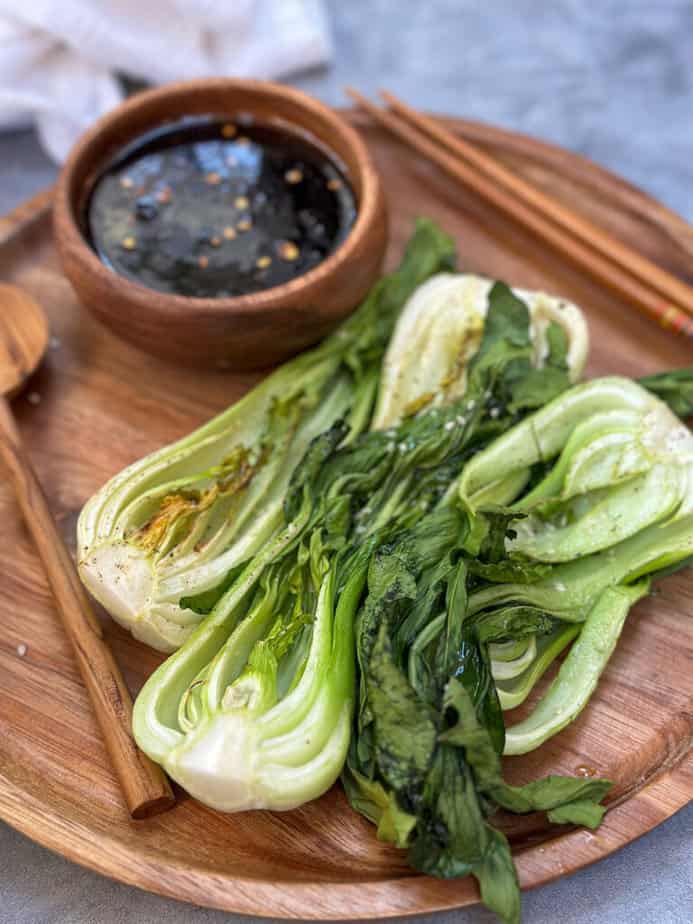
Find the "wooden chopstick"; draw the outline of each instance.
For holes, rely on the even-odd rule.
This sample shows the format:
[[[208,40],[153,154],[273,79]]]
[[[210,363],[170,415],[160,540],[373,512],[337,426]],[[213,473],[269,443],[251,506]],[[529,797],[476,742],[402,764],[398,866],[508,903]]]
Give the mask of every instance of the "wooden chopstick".
[[[75,658],[91,702],[128,809],[133,818],[144,818],[162,812],[173,806],[175,798],[162,769],[139,750],[132,736],[132,701],[121,672],[103,636],[102,631],[51,514],[44,494],[19,435],[8,402],[0,395],[0,456],[5,464],[27,526],[36,546],[50,585],[67,635],[73,646]]]
[[[532,196],[515,194],[507,183],[499,180],[495,169],[510,173],[493,162],[493,171],[481,169],[451,152],[461,140],[437,124],[435,141],[394,112],[383,110],[349,87],[346,93],[376,121],[410,146],[437,164],[450,175],[539,236],[569,259],[666,328],[688,337],[693,337],[693,318],[688,316],[677,303],[670,303],[648,280],[634,274],[593,246],[590,238],[578,237],[548,215],[542,208],[542,201],[534,196],[535,190],[523,181],[523,185],[532,191]],[[491,162],[490,157],[473,148],[476,156]],[[693,292],[676,279],[677,284],[687,289],[693,307]],[[420,120],[430,121],[416,113]],[[461,142],[467,149],[473,146]],[[509,173],[513,181],[519,181]],[[542,199],[549,199],[542,193]],[[657,267],[660,273],[668,275]]]
[[[387,91],[379,93],[391,108],[426,134],[438,140],[451,150],[455,151],[484,174],[506,186],[508,190],[522,198],[528,205],[541,211],[562,227],[659,292],[693,316],[693,289],[588,220],[579,215],[519,177],[490,156],[444,128],[433,119],[413,109]]]

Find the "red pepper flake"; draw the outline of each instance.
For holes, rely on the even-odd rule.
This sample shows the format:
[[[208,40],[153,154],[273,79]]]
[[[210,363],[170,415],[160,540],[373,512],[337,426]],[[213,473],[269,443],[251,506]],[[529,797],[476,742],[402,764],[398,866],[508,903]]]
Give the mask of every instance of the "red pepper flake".
[[[198,258],[198,264],[201,269],[206,269],[209,264],[209,257],[203,255]]]
[[[221,133],[224,138],[233,138],[237,134],[237,130],[236,126],[232,123],[226,123],[222,126]]]
[[[341,180],[337,177],[333,177],[328,180],[327,185],[328,190],[332,191],[336,191],[340,189],[343,185]]]
[[[299,247],[294,243],[290,241],[284,241],[279,244],[278,250],[280,258],[289,262],[297,260],[300,255]]]

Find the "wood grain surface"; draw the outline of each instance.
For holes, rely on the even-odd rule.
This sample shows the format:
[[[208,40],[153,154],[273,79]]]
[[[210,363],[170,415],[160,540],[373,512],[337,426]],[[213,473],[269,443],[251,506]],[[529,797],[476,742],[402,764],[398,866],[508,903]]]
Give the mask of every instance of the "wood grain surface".
[[[199,904],[267,916],[329,919],[397,915],[459,906],[479,899],[472,880],[442,882],[411,873],[401,852],[376,841],[372,827],[349,809],[339,785],[315,803],[285,814],[256,812],[224,817],[183,795],[173,812],[134,823],[125,810],[70,649],[58,623],[46,583],[9,490],[0,488],[0,815],[28,835],[72,859],[128,883]],[[0,277],[24,286],[41,301],[50,316],[52,337],[48,357],[14,410],[64,537],[73,545],[76,518],[87,497],[125,464],[185,433],[239,396],[257,377],[172,368],[123,344],[82,310],[59,272],[45,198],[0,223]],[[693,578],[690,573],[669,578],[631,613],[620,642],[591,704],[574,724],[529,756],[506,760],[507,777],[515,783],[549,772],[596,773],[616,780],[611,807],[599,831],[548,831],[542,816],[499,820],[514,843],[521,884],[527,889],[591,863],[655,826],[689,801],[693,792],[693,769],[687,757],[693,737]],[[500,277],[513,284],[561,294],[584,306],[593,338],[589,373],[643,374],[691,362],[690,346],[672,337],[561,262],[553,253],[357,116],[352,119],[363,131],[386,183],[391,217],[390,264],[398,259],[415,215],[429,214],[457,237],[460,267]],[[448,122],[518,171],[672,271],[693,283],[693,232],[682,220],[633,188],[574,155],[522,137],[472,123]],[[104,630],[134,694],[160,659],[104,617]]]

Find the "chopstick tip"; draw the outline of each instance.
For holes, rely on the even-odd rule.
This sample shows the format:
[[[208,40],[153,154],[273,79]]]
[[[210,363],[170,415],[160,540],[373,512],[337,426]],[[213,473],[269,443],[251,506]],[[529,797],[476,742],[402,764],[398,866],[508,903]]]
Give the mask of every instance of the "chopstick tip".
[[[345,94],[359,107],[372,115],[379,108],[361,93],[353,87],[347,85],[344,89]]]

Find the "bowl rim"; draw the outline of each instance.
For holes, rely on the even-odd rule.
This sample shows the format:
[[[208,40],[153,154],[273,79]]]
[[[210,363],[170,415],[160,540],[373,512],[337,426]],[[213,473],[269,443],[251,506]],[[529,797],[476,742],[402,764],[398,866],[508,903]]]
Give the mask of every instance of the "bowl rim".
[[[79,137],[63,166],[55,188],[54,215],[58,249],[69,248],[71,255],[94,280],[106,287],[118,285],[120,295],[140,304],[147,303],[147,309],[169,315],[194,310],[202,316],[227,316],[230,312],[253,313],[281,308],[286,300],[311,291],[350,262],[357,253],[362,239],[378,218],[378,210],[382,205],[381,181],[365,143],[354,128],[333,108],[300,90],[274,81],[238,78],[215,77],[174,82],[136,93],[102,116]],[[299,108],[306,109],[326,122],[352,151],[360,188],[355,221],[346,236],[329,256],[309,271],[286,282],[257,292],[227,297],[196,297],[164,292],[135,281],[106,266],[89,244],[82,230],[76,211],[72,187],[74,175],[86,160],[89,165],[93,147],[104,133],[126,124],[131,114],[158,101],[219,90],[241,92],[245,90],[274,99],[288,99]],[[319,142],[341,160],[342,156],[327,143]],[[123,138],[122,147],[135,140],[138,135]],[[152,120],[151,129],[163,123]],[[190,113],[181,110],[180,118]],[[309,133],[298,124],[300,132]]]

